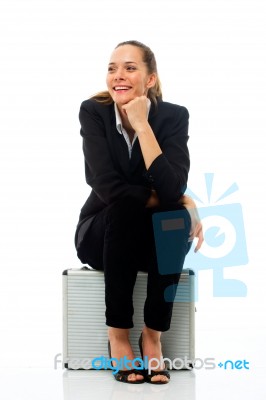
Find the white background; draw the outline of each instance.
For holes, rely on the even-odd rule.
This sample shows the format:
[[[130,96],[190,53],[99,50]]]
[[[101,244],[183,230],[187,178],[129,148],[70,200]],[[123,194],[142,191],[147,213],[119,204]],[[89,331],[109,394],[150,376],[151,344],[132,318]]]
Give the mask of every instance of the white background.
[[[110,53],[119,41],[136,39],[150,46],[156,55],[165,100],[186,106],[190,113],[190,140],[191,168],[188,186],[206,202],[204,172],[214,172],[213,199],[217,198],[235,181],[240,189],[224,202],[240,202],[243,210],[249,261],[247,265],[226,269],[225,276],[241,280],[247,285],[248,295],[244,298],[216,298],[212,296],[212,270],[200,272],[200,295],[197,307],[196,353],[198,357],[214,357],[249,360],[253,372],[265,363],[265,240],[264,175],[262,171],[265,166],[265,44],[266,39],[265,2],[257,0],[174,0],[97,1],[81,0],[0,0],[0,7],[0,103],[1,116],[0,129],[0,179],[1,201],[0,214],[1,276],[0,280],[1,336],[0,346],[1,366],[12,367],[53,367],[53,357],[62,351],[62,305],[61,274],[64,269],[81,266],[74,249],[74,233],[80,209],[90,191],[85,182],[84,166],[78,117],[80,103],[94,93],[105,88],[105,76]]]

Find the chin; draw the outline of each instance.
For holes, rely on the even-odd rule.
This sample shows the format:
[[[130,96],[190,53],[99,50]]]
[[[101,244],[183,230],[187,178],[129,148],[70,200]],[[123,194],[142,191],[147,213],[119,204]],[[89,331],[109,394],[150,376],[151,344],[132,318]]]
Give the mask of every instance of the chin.
[[[130,102],[132,99],[133,101],[133,98],[129,98],[127,99],[114,99],[114,101],[117,105],[121,105],[121,106],[126,104]]]

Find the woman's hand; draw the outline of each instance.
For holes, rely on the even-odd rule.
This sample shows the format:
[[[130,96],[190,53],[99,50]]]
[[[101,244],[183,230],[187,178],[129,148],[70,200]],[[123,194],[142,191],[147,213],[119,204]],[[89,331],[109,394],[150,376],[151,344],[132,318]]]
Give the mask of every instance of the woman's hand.
[[[189,240],[193,241],[194,238],[198,238],[198,241],[194,251],[196,252],[200,249],[202,244],[204,240],[203,233],[203,229],[198,212],[197,207],[193,199],[186,195],[183,195],[179,201],[179,203],[185,207],[188,211],[191,217],[191,229],[190,236]]]
[[[137,97],[132,100],[126,104],[122,106],[123,111],[127,117],[130,124],[137,134],[139,132],[138,131],[143,129],[143,125],[144,127],[147,122],[148,101],[147,97],[143,95],[144,96]]]
[[[159,204],[159,200],[157,194],[155,190],[153,190],[152,189],[151,194],[146,204],[147,209],[148,208],[151,208],[158,207],[160,203]]]
[[[179,201],[179,203],[187,209],[190,215],[191,219],[191,228],[189,240],[192,241],[196,238],[198,238],[198,241],[194,251],[197,252],[201,247],[204,240],[203,233],[203,227],[198,213],[196,204],[193,199],[186,195],[183,195]],[[148,200],[146,204],[147,209],[148,208],[159,207],[160,204],[159,199],[155,190],[151,190],[151,195]]]
[[[122,106],[123,113],[125,113],[130,125],[137,134],[139,143],[143,157],[146,169],[148,170],[153,162],[162,152],[160,147],[150,125],[148,121],[148,104],[150,100],[145,96],[141,96],[135,98],[126,104]]]

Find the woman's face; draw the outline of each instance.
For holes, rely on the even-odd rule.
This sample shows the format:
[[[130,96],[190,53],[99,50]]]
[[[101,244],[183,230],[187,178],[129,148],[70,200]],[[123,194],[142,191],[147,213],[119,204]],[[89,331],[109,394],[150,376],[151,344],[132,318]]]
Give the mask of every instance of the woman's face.
[[[142,50],[136,46],[128,45],[122,45],[113,51],[110,59],[106,81],[109,92],[115,103],[120,107],[137,97],[144,95],[147,95],[148,89],[154,85],[156,81],[156,74],[148,74],[147,67],[142,58]]]

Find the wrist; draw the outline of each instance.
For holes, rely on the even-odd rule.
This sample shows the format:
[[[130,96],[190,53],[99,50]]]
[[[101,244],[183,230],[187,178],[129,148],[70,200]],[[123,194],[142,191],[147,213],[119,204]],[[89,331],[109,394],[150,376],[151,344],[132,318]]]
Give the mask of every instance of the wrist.
[[[142,135],[146,134],[149,130],[150,129],[151,129],[149,124],[148,121],[143,121],[139,122],[135,124],[134,125],[135,133],[136,131],[137,135]]]

